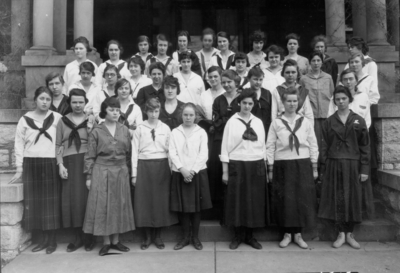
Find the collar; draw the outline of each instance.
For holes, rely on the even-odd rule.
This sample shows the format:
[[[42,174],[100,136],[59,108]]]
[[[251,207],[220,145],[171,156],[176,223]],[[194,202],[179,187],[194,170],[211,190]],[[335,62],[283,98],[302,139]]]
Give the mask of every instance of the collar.
[[[278,119],[282,119],[287,121],[289,124],[290,122],[284,115],[280,115],[282,116],[278,117]],[[294,121],[294,122],[298,120],[300,118],[302,118],[302,116],[298,114],[296,114]]]
[[[212,56],[218,53],[219,52],[221,52],[219,50],[213,47],[212,48],[211,54]],[[204,55],[205,54],[203,48],[199,51],[199,52]]]
[[[240,117],[239,113],[240,112],[236,113],[232,116],[238,119],[240,119],[244,121],[245,120],[241,117]],[[252,120],[256,118],[255,117],[251,112],[250,115],[248,122],[247,120],[247,123]]]
[[[222,59],[221,51],[219,51],[215,54],[218,56]],[[235,53],[234,52],[230,50],[230,55],[229,53],[228,58],[233,55],[235,55]]]
[[[28,112],[24,115],[38,122],[41,122],[39,121],[34,118],[32,113],[35,111],[30,111]],[[57,113],[58,115],[58,113],[51,110],[48,110],[46,114],[44,119],[45,119],[52,113]]]
[[[125,63],[125,61],[124,61],[120,59],[119,58],[117,65],[116,66],[120,65],[121,63]],[[111,60],[110,59],[105,62],[105,63],[112,64]]]
[[[180,125],[175,129],[178,131],[182,133],[185,138],[190,137],[195,134],[199,131],[203,129],[202,128],[196,124],[195,125],[194,129],[193,130],[189,136],[186,136],[185,132],[183,128],[183,125],[182,124]]]
[[[148,120],[146,120],[142,122],[139,126],[143,126],[149,129],[157,129],[161,127],[162,125],[162,121],[160,120],[159,119],[155,128],[151,126],[148,122]]]
[[[310,70],[306,75],[308,77],[314,79],[320,79],[324,77],[326,77],[327,74],[323,71],[321,69],[319,76],[317,77],[314,76],[311,72]]]

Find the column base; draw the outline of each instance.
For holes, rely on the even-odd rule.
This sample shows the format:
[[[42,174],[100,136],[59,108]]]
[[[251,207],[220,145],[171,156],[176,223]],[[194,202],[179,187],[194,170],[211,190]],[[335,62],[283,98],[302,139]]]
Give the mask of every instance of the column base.
[[[28,56],[45,55],[58,55],[55,49],[56,48],[54,48],[50,46],[34,46],[29,49],[25,51],[25,55]]]

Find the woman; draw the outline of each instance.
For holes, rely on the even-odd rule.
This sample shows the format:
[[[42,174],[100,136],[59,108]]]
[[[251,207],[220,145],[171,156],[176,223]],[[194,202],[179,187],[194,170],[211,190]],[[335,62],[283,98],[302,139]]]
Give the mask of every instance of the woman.
[[[177,96],[179,100],[185,103],[190,102],[196,105],[200,105],[201,97],[202,93],[204,93],[205,89],[203,81],[201,77],[197,74],[192,72],[192,66],[194,62],[193,55],[187,52],[179,53],[179,58],[180,58],[179,62],[181,66],[181,71],[174,74],[173,76],[179,80],[181,93]]]
[[[314,117],[313,112],[308,95],[309,91],[305,88],[297,83],[301,75],[296,61],[292,60],[287,60],[284,64],[281,73],[285,80],[285,82],[275,88],[272,92],[272,106],[271,115],[272,121],[281,115],[284,111],[284,107],[281,100],[281,95],[289,86],[294,86],[298,89],[300,98],[298,104],[298,113],[308,119],[314,127]]]
[[[62,180],[61,206],[62,220],[63,228],[73,228],[75,236],[74,241],[67,245],[67,252],[73,252],[83,246],[84,242],[82,228],[86,209],[88,190],[85,184],[86,180],[86,176],[83,172],[84,168],[84,156],[87,151],[89,129],[88,124],[89,120],[84,111],[86,103],[88,102],[85,91],[81,89],[72,89],[68,100],[73,112],[61,118],[57,126],[56,145],[57,151],[62,151],[57,153],[57,163],[59,167],[59,174]],[[94,246],[93,238],[86,238],[88,239],[85,243],[86,252],[92,250]]]
[[[49,110],[52,103],[52,92],[46,87],[40,87],[35,91],[34,100],[36,106],[35,110],[27,112],[19,121],[17,126],[15,140],[15,151],[17,171],[9,183],[16,183],[21,177],[23,182],[24,200],[23,227],[26,231],[41,230],[43,235],[39,244],[32,249],[33,253],[46,249],[47,255],[52,253],[57,249],[56,238],[56,231],[60,228],[61,216],[60,198],[61,184],[57,171],[56,156],[56,130],[57,124],[62,116],[55,112]]]
[[[335,225],[339,233],[337,240],[333,243],[333,247],[338,248],[346,241],[350,246],[356,249],[360,248],[353,235],[354,226],[362,221],[363,184],[368,180],[370,158],[370,143],[367,126],[363,118],[353,112],[349,108],[349,104],[354,100],[348,88],[343,86],[337,86],[334,92],[334,101],[338,108],[336,112],[325,121],[323,128],[323,137],[322,146],[320,152],[322,183],[321,199],[319,208],[318,217],[329,220]]]
[[[144,73],[145,68],[145,64],[141,58],[135,55],[131,58],[130,58],[128,62],[128,66],[130,74],[130,77],[126,77],[127,81],[128,79],[133,90],[132,91],[132,97],[135,101],[136,99],[140,89],[144,87],[148,86],[152,84],[152,80],[147,77]]]
[[[216,66],[213,66],[208,69],[207,73],[208,77],[208,81],[211,86],[211,88],[201,94],[201,98],[200,105],[203,113],[206,120],[212,120],[212,106],[215,99],[219,96],[225,92],[225,91],[221,84],[221,77],[222,71],[220,67]]]
[[[137,40],[137,44],[139,52],[132,56],[132,58],[136,56],[141,58],[143,61],[145,63],[153,57],[154,57],[152,53],[149,52],[150,48],[151,45],[150,40],[147,36],[143,35],[140,35]]]
[[[125,252],[129,251],[129,248],[120,243],[118,234],[130,231],[135,229],[129,181],[129,174],[126,162],[126,158],[131,148],[131,142],[128,128],[118,122],[120,107],[119,101],[114,97],[109,97],[102,102],[101,107],[100,118],[105,120],[100,125],[95,127],[89,135],[88,146],[88,150],[85,155],[85,163],[84,172],[87,176],[86,181],[86,185],[89,189],[89,193],[84,222],[83,231],[98,236],[103,236],[103,246],[99,253],[100,257],[106,255],[110,249],[114,249]]]
[[[321,70],[326,73],[330,75],[332,78],[334,86],[336,85],[338,76],[338,66],[334,58],[332,58],[328,55],[326,54],[327,48],[327,40],[325,36],[323,35],[319,35],[314,37],[311,43],[311,48],[315,51],[319,51],[322,55],[323,56]]]
[[[162,88],[164,91],[165,98],[165,102],[161,103],[161,107],[160,111],[159,120],[169,126],[170,129],[172,130],[176,128],[183,123],[182,116],[182,108],[184,103],[177,99],[177,97],[180,93],[180,87],[178,79],[172,76],[168,76],[164,79]]]
[[[125,61],[120,59],[120,56],[123,54],[124,50],[120,42],[116,40],[111,40],[107,43],[107,47],[104,50],[104,54],[110,58],[110,59],[105,62],[102,63],[98,68],[98,73],[96,73],[95,80],[96,84],[102,88],[106,81],[103,77],[104,71],[104,70],[107,66],[107,65],[111,64],[117,67],[119,72],[122,77],[129,77],[130,75],[127,65]]]
[[[170,211],[178,212],[183,229],[183,238],[175,245],[174,250],[179,250],[192,243],[195,249],[200,250],[203,248],[198,236],[201,218],[201,210],[209,209],[212,207],[207,173],[206,164],[208,157],[207,134],[202,128],[195,124],[195,120],[197,108],[193,103],[186,103],[183,107],[182,116],[183,120],[183,124],[173,130],[170,137],[169,148],[169,158],[172,163],[171,194]]]
[[[145,109],[148,117],[135,131],[132,141],[132,180],[135,187],[134,208],[135,222],[137,227],[143,227],[145,232],[145,237],[140,249],[144,250],[148,248],[152,241],[152,234],[154,231],[154,243],[157,248],[164,249],[165,246],[160,236],[162,228],[168,226],[178,223],[178,219],[176,213],[170,211],[170,180],[171,172],[168,160],[168,144],[171,132],[169,127],[158,119],[160,112],[161,105],[157,98],[151,98],[146,103]]]
[[[172,56],[175,61],[180,63],[182,58],[179,56],[183,53],[187,53],[190,54],[190,58],[192,61],[192,65],[191,70],[195,73],[201,77],[202,76],[200,63],[198,58],[195,52],[189,49],[188,50],[188,45],[190,42],[190,36],[188,31],[184,30],[181,30],[177,32],[177,38],[178,50],[173,53]],[[182,68],[181,64],[180,67]]]
[[[104,85],[102,91],[98,92],[95,98],[93,105],[93,114],[98,121],[100,120],[99,113],[100,115],[101,109],[101,105],[103,101],[107,98],[114,96],[115,96],[115,85],[117,81],[121,78],[121,75],[120,75],[117,67],[113,65],[109,64],[108,64],[106,68],[104,70],[103,77],[106,81],[106,85]]]
[[[324,122],[328,116],[329,105],[333,94],[334,89],[334,85],[332,79],[330,75],[322,71],[321,68],[323,61],[323,54],[319,51],[314,51],[310,56],[310,68],[309,72],[305,75],[300,78],[299,84],[309,91],[308,95],[311,105],[313,111],[314,121],[314,128],[318,143],[318,147],[321,147],[322,133],[322,126]]]
[[[98,68],[96,64],[87,58],[87,53],[91,51],[88,39],[82,36],[75,39],[73,43],[74,45],[74,52],[77,59],[66,65],[64,72],[63,78],[65,82],[64,91],[65,95],[70,86],[80,80],[79,71],[79,65],[83,62],[88,61],[92,63],[95,67],[95,74],[97,74],[97,70]]]
[[[222,164],[219,158],[221,151],[222,138],[225,126],[228,120],[236,113],[240,111],[240,107],[237,99],[239,95],[240,78],[236,72],[231,70],[226,71],[222,72],[221,76],[222,80],[222,85],[225,91],[223,94],[215,98],[212,106],[212,110],[214,133],[212,139],[208,139],[211,143],[210,156],[208,163],[209,168],[208,168],[211,196],[215,208],[223,207],[223,196],[224,192],[222,180]],[[221,220],[222,218],[222,212],[221,214]]]
[[[314,181],[318,176],[317,166],[318,156],[318,147],[314,129],[308,120],[296,113],[297,110],[299,97],[298,90],[293,86],[286,89],[282,96],[282,101],[286,110],[283,115],[272,122],[268,135],[266,147],[267,151],[267,158],[269,174],[269,180],[272,181],[272,197],[273,213],[277,218],[277,223],[285,235],[279,245],[283,248],[288,246],[294,236],[294,242],[300,247],[304,249],[308,248],[307,243],[302,239],[301,232],[303,227],[313,227],[315,223],[317,205],[316,192]]]
[[[291,33],[285,37],[288,51],[288,55],[285,57],[284,61],[291,59],[297,62],[299,69],[301,74],[304,75],[308,72],[309,63],[308,59],[302,56],[298,55],[299,44],[300,36],[294,33]]]
[[[371,125],[370,105],[369,98],[367,94],[362,92],[358,90],[357,85],[358,78],[357,78],[356,74],[353,70],[347,69],[340,74],[340,83],[349,89],[353,97],[353,102],[349,104],[349,109],[355,113],[361,116],[365,121],[368,129]],[[337,111],[337,107],[335,104],[333,99],[331,99],[329,107],[328,116],[332,115]],[[372,142],[371,145],[372,147]]]
[[[265,147],[265,133],[263,124],[261,120],[251,114],[252,108],[257,99],[256,92],[245,88],[241,93],[237,99],[240,105],[240,112],[233,115],[226,124],[223,135],[220,158],[223,168],[222,180],[227,186],[225,198],[224,215],[224,225],[235,228],[235,235],[230,244],[230,249],[237,249],[242,242],[243,238],[245,243],[256,249],[262,249],[262,247],[253,236],[253,228],[264,228],[266,224],[266,207],[268,207],[268,201],[266,200],[267,190]]]
[[[264,79],[262,85],[263,88],[271,92],[279,85],[283,84],[285,81],[284,77],[281,75],[282,67],[281,63],[284,58],[284,51],[280,46],[272,45],[267,48],[266,53],[269,66],[263,70],[264,74]]]
[[[226,32],[222,31],[218,33],[217,32],[217,37],[218,49],[221,51],[211,58],[211,66],[219,66],[223,71],[229,69],[232,65],[235,53],[231,51],[230,39],[230,35]]]
[[[164,34],[158,34],[156,37],[156,41],[155,46],[157,49],[157,55],[149,59],[146,63],[145,74],[150,77],[151,77],[149,69],[151,64],[155,63],[156,62],[161,62],[165,67],[165,74],[168,75],[172,75],[175,73],[179,72],[179,63],[169,56],[167,56],[168,46],[169,46],[169,42]]]
[[[256,30],[251,34],[249,38],[250,44],[252,47],[252,51],[247,54],[251,68],[256,65],[260,65],[261,68],[264,69],[268,66],[268,62],[266,60],[266,54],[262,51],[265,44],[266,37],[264,32],[260,30]]]
[[[347,42],[349,49],[351,55],[358,54],[362,54],[364,61],[363,70],[364,74],[367,74],[371,76],[375,81],[378,86],[378,68],[376,63],[374,59],[373,59],[368,55],[369,51],[369,48],[366,42],[360,37],[353,36],[355,37],[350,38]],[[345,69],[349,68],[349,64],[345,65]]]
[[[239,52],[235,54],[234,59],[232,65],[234,68],[231,70],[235,70],[237,73],[241,78],[241,86],[246,86],[246,85],[248,82],[248,70],[250,66],[249,58],[248,57],[245,53]]]
[[[214,44],[216,40],[216,36],[214,31],[210,28],[207,28],[203,30],[201,38],[202,45],[202,49],[195,53],[200,61],[202,74],[201,75],[204,79],[206,75],[206,71],[211,67],[211,61],[212,57],[216,55],[219,51],[219,50],[213,47]]]
[[[68,96],[67,96],[62,93],[63,91],[64,81],[62,77],[59,73],[55,72],[52,72],[47,75],[45,79],[46,83],[46,85],[50,90],[53,94],[52,98],[53,96],[51,107],[50,105],[50,110],[58,113],[64,116],[71,112],[72,112],[71,108],[67,101],[68,100]]]
[[[95,75],[95,69],[94,65],[90,62],[84,62],[80,64],[79,69],[79,73],[81,77],[81,80],[71,85],[69,91],[68,89],[68,94],[73,89],[81,89],[85,91],[86,93],[86,97],[88,101],[85,105],[85,107],[84,112],[88,115],[93,115],[93,108],[94,102],[98,93],[102,91],[101,90],[96,84],[91,81],[92,79]]]

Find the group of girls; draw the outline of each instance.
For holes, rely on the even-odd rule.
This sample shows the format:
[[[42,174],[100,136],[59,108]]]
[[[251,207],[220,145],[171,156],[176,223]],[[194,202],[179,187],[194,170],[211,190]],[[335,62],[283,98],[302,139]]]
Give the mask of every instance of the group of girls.
[[[11,182],[21,179],[24,184],[24,228],[43,230],[43,236],[33,251],[45,250],[50,254],[56,250],[56,231],[61,228],[75,228],[75,240],[66,247],[70,253],[83,246],[89,252],[95,245],[94,236],[103,236],[103,246],[98,254],[105,255],[112,249],[125,252],[130,250],[119,241],[119,235],[139,227],[143,230],[142,250],[147,249],[152,242],[159,250],[165,247],[161,237],[161,229],[181,222],[182,238],[175,246],[176,251],[190,244],[199,250],[203,249],[199,234],[201,211],[217,206],[222,207],[220,217],[222,224],[235,229],[230,248],[235,249],[243,242],[257,249],[263,248],[253,235],[253,229],[278,224],[284,237],[278,246],[285,247],[293,241],[302,248],[309,248],[301,234],[303,227],[314,227],[317,216],[336,226],[339,235],[332,246],[339,247],[345,242],[356,248],[360,247],[353,235],[354,226],[362,221],[363,208],[367,208],[368,216],[373,214],[371,183],[369,178],[370,162],[370,105],[379,101],[375,63],[367,54],[368,48],[362,39],[356,37],[349,40],[350,57],[349,68],[342,71],[337,83],[338,69],[335,60],[326,55],[326,42],[324,36],[316,36],[312,43],[314,51],[308,60],[297,54],[300,38],[295,33],[287,36],[288,56],[278,45],[270,45],[264,53],[265,33],[256,30],[250,37],[253,49],[249,54],[232,52],[229,33],[204,29],[202,37],[203,49],[196,53],[188,49],[190,38],[188,31],[178,31],[178,50],[170,57],[166,55],[169,43],[162,33],[156,36],[157,55],[149,54],[150,42],[146,35],[138,38],[139,51],[126,62],[119,59],[124,49],[118,41],[112,39],[107,45],[106,52],[110,59],[99,66],[88,60],[89,41],[81,36],[74,41],[76,60],[67,65],[63,76],[51,72],[46,78],[46,85],[35,90],[36,109],[23,115],[17,126],[15,148],[17,171]],[[322,178],[322,190],[318,208],[315,182]],[[216,41],[219,49],[212,47]]]

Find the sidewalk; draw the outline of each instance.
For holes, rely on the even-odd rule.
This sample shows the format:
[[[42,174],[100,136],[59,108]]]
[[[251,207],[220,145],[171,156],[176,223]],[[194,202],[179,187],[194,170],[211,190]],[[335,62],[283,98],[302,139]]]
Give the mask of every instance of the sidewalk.
[[[242,245],[234,251],[228,249],[229,242],[204,243],[203,251],[196,251],[192,246],[188,246],[182,250],[178,251],[173,250],[174,243],[166,243],[165,250],[157,250],[153,244],[148,250],[142,251],[138,243],[130,243],[126,244],[131,250],[127,253],[106,256],[102,257],[98,256],[101,245],[99,243],[92,252],[87,252],[82,248],[73,253],[66,253],[66,244],[59,245],[55,253],[48,255],[43,252],[37,253],[31,252],[32,245],[3,269],[4,273],[38,272],[43,273],[71,272],[76,273],[107,272],[112,273],[116,272],[121,273],[125,272],[146,273],[158,272],[175,273],[186,272],[195,273],[274,272],[314,272],[349,271],[366,273],[395,272],[400,272],[400,245],[393,242],[388,243],[366,242],[361,243],[361,250],[355,250],[346,245],[339,249],[332,248],[330,242],[316,242],[309,242],[309,250],[303,250],[292,244],[285,249],[280,249],[277,242],[262,242],[263,250],[255,250],[246,245]],[[120,253],[114,250],[109,253]]]

